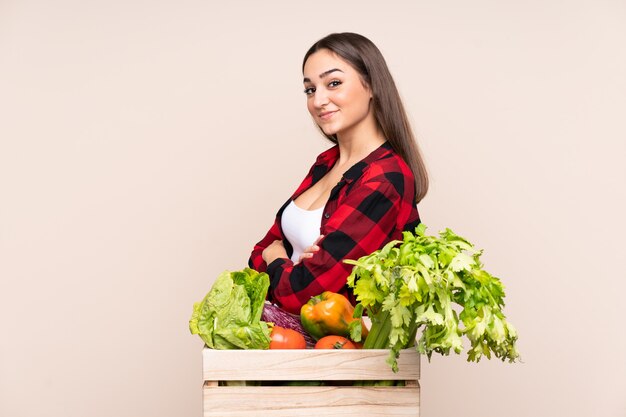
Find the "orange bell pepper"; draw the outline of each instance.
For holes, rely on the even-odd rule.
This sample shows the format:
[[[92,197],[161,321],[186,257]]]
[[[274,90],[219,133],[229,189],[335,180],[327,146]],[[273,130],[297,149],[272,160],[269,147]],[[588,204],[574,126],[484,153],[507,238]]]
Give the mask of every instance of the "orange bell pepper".
[[[328,291],[326,291],[321,294],[310,299],[308,303],[302,306],[301,311],[301,321],[304,328],[310,335],[317,340],[327,335],[337,335],[346,337],[350,337],[350,323],[357,321],[361,321],[361,336],[363,341],[368,331],[361,319],[353,318],[354,308],[348,299],[344,295]]]

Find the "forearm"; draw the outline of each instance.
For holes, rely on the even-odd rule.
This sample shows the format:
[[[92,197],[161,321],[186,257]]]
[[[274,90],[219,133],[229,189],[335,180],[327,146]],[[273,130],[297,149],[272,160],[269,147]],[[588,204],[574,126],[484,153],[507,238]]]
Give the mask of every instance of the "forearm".
[[[270,277],[270,283],[269,298],[286,310],[294,314],[299,314],[300,308],[314,296],[318,295],[325,291],[331,291],[347,295],[346,279],[352,267],[342,263],[328,263],[324,265],[306,260],[295,265],[290,259],[279,259],[268,265],[267,272]]]
[[[270,277],[270,297],[287,311],[297,314],[303,304],[309,301],[311,297],[316,296],[325,291],[331,291],[347,295],[346,279],[353,267],[343,262],[344,256],[337,252],[344,250],[342,239],[335,234],[318,239],[319,249],[310,257],[306,257],[296,264],[288,259],[277,259],[268,265],[267,272]],[[345,253],[348,257],[358,257],[363,255],[358,245],[352,245]]]
[[[263,257],[263,253],[273,242],[282,238],[277,222],[275,222],[263,239],[257,243],[254,247],[252,251],[249,259],[248,264],[251,268],[256,270],[260,272],[265,272],[267,267],[268,262],[265,261]]]
[[[286,250],[281,240],[276,240],[271,243],[268,247],[263,250],[262,254],[262,258],[266,265],[270,264],[275,260],[281,258],[288,258]]]

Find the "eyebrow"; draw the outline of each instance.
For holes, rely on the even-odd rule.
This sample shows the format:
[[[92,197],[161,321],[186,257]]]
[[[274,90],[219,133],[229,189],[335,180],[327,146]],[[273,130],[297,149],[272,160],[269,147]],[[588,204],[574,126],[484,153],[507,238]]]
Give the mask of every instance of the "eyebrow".
[[[319,75],[319,78],[323,78],[332,73],[336,71],[342,72],[343,74],[343,71],[337,68],[335,68],[325,71]],[[312,81],[308,78],[306,76],[303,80],[303,82],[310,82]]]

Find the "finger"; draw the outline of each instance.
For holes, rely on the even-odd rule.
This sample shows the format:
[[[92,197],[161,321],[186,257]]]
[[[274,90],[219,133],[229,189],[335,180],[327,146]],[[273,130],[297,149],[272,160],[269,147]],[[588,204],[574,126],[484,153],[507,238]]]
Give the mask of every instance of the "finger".
[[[301,254],[298,260],[298,263],[302,262],[304,260],[312,257],[313,255],[314,254],[309,252],[305,252]]]
[[[320,247],[317,245],[315,244],[311,246],[305,251],[308,252],[316,252],[320,250]]]

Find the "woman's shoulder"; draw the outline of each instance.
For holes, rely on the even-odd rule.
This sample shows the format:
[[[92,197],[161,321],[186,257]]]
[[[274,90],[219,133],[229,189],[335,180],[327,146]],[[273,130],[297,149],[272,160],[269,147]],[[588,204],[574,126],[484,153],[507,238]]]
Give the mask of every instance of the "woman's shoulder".
[[[389,145],[377,158],[370,161],[363,173],[363,181],[387,181],[394,182],[400,180],[407,181],[414,181],[414,176],[410,168],[400,155],[395,152]]]
[[[403,200],[405,199],[412,200],[415,194],[415,181],[413,173],[406,162],[389,145],[377,157],[369,161],[365,167],[359,180],[360,184],[375,183],[378,190],[387,189],[389,192],[394,193]]]

